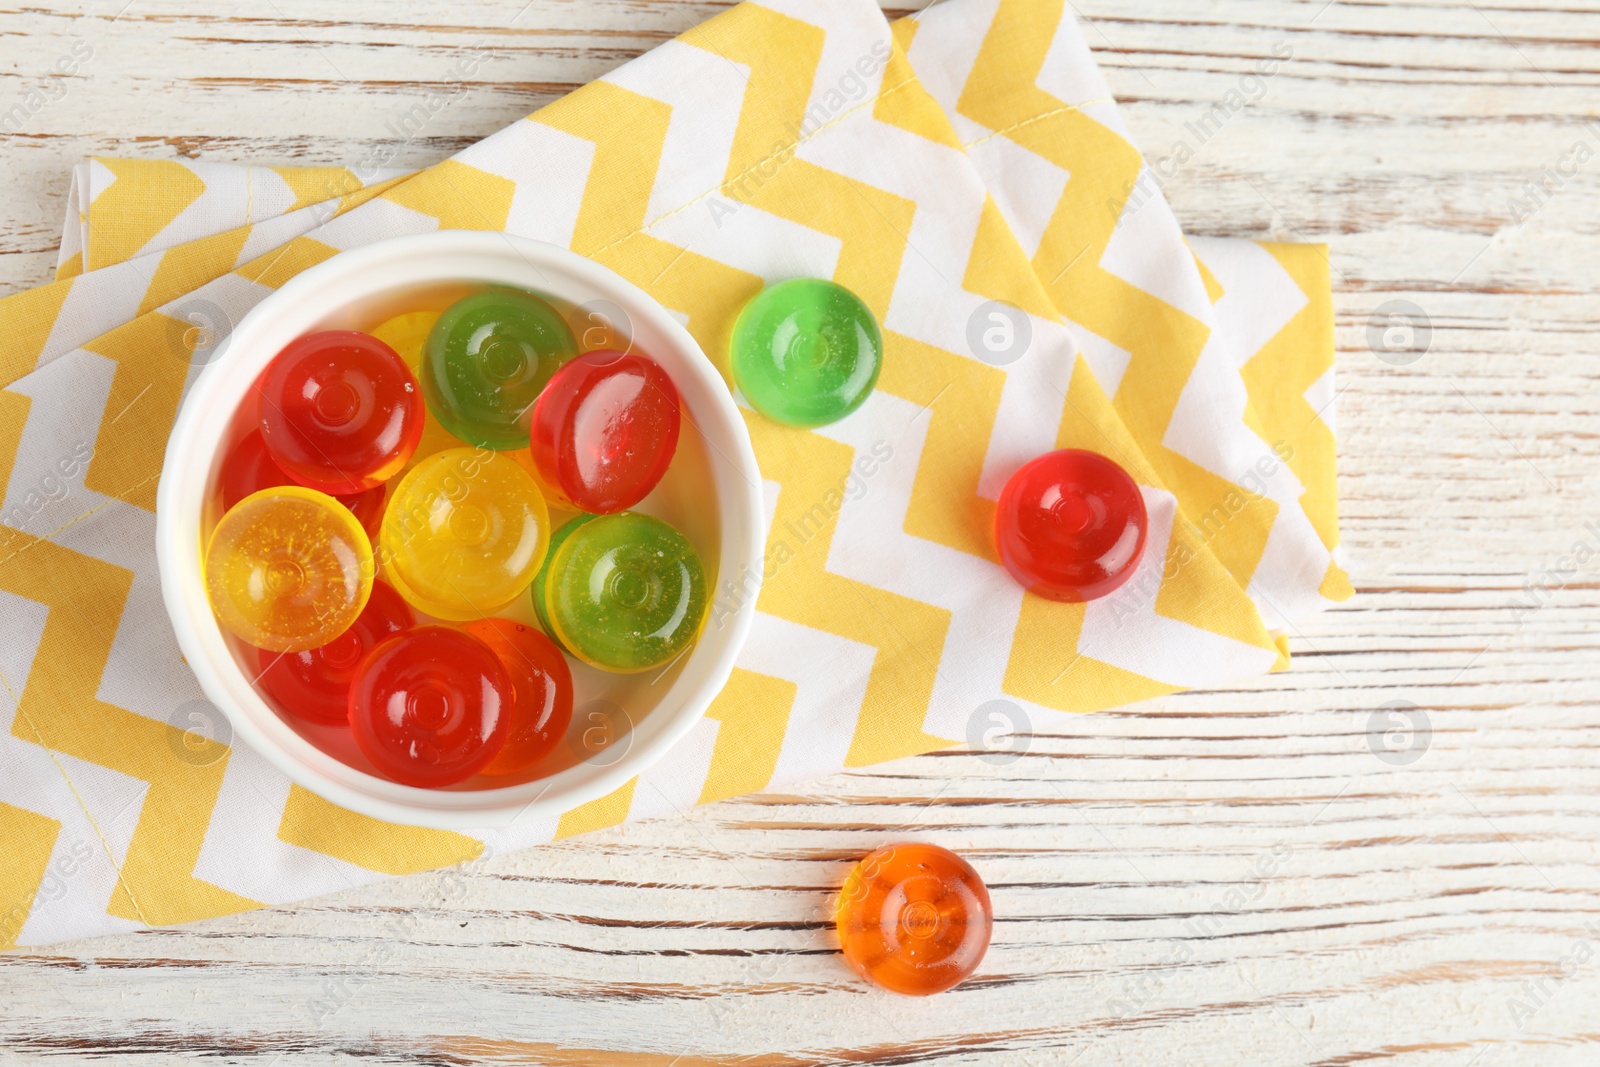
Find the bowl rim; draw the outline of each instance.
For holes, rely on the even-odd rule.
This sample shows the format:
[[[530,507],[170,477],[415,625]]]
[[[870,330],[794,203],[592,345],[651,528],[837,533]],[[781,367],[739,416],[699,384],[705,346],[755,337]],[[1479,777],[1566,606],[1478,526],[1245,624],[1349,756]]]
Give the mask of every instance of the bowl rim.
[[[766,521],[760,471],[743,417],[724,378],[684,326],[647,293],[609,268],[561,246],[496,231],[443,230],[390,238],[342,251],[292,277],[244,315],[188,386],[170,434],[156,495],[156,543],[162,595],[180,650],[206,697],[226,718],[236,738],[306,789],[346,809],[390,822],[451,830],[489,830],[555,816],[607,795],[657,762],[695,726],[726,683],[753,625],[763,569]],[[695,422],[711,451],[711,479],[719,521],[718,581],[737,574],[741,594],[731,609],[717,615],[719,643],[697,642],[682,670],[650,712],[667,720],[608,765],[582,761],[547,778],[500,788],[464,791],[418,789],[391,782],[339,761],[293,729],[257,693],[225,643],[204,591],[200,523],[205,491],[193,487],[194,478],[211,474],[216,449],[202,435],[218,421],[218,395],[240,394],[226,409],[229,420],[248,388],[233,356],[298,318],[302,332],[338,305],[319,306],[316,295],[339,280],[391,271],[398,275],[363,294],[369,296],[410,285],[455,282],[528,285],[496,276],[489,266],[509,249],[537,273],[549,270],[621,307],[669,339],[719,418],[721,447],[703,429],[704,406],[695,409]],[[483,273],[428,272],[424,265],[437,256],[454,266],[460,256],[482,258]],[[601,769],[550,793],[550,782],[587,763]],[[258,354],[252,360],[251,382],[272,356]],[[717,583],[708,588],[708,614],[718,607]],[[685,684],[689,666],[695,665],[704,680]],[[241,683],[260,708],[243,706]],[[219,647],[233,677],[216,662]]]

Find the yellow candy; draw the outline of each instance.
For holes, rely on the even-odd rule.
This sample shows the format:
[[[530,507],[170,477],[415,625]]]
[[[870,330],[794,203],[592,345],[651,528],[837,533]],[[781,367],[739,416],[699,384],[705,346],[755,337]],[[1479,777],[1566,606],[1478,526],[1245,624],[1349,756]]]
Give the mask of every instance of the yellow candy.
[[[365,606],[371,593],[375,569],[370,540],[351,511],[329,496],[307,488],[286,486],[262,489],[240,501],[224,515],[212,535],[206,552],[205,571],[208,596],[221,624],[248,644],[274,652],[296,652],[323,646],[347,630]]]
[[[490,616],[516,599],[533,581],[546,555],[550,529],[549,511],[541,491],[525,470],[505,454],[472,448],[455,448],[430,456],[405,475],[393,494],[380,531],[380,558],[386,575],[406,600],[421,611],[441,619],[460,621]]]
[[[371,335],[385,342],[401,356],[413,373],[420,373],[422,347],[441,313],[430,311],[419,311],[402,314],[391,318],[370,331]]]
[[[418,311],[393,317],[370,331],[371,335],[386,343],[398,353],[413,373],[420,373],[423,347],[430,332],[440,316],[440,312]],[[464,447],[464,443],[444,429],[429,410],[425,415],[423,435],[405,470],[409,471],[423,460],[446,449]]]

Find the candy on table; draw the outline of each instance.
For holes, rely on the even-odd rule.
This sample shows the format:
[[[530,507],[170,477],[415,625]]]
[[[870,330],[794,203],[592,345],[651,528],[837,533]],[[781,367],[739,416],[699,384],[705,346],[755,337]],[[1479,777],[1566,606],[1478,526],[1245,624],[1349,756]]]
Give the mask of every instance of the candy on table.
[[[569,652],[557,634],[549,618],[546,591],[551,564],[561,546],[576,529],[597,516],[580,513],[569,520],[552,534],[545,559],[530,589],[531,598],[536,615],[543,629],[557,647],[565,652]]]
[[[1120,587],[1136,570],[1144,550],[1148,524],[1147,510],[1137,484],[1119,465],[1097,453],[1076,448],[1050,452],[1029,462],[1010,478],[1001,495],[994,519],[994,535],[1000,561],[1015,579],[1030,592],[1058,601],[1081,602],[1103,597]]]
[[[368,602],[374,579],[374,562],[369,539],[356,517],[333,498],[310,489],[292,486],[268,488],[245,498],[224,514],[209,540],[204,565],[208,596],[221,624],[249,645],[276,652],[295,652],[325,645],[351,626]]]
[[[531,769],[560,742],[566,732],[573,709],[573,680],[564,656],[548,637],[525,625],[502,617],[470,621],[461,628],[484,643],[497,655],[511,682],[510,730],[503,748],[480,773],[496,776],[520,774]]]
[[[376,487],[403,469],[418,444],[424,423],[423,399],[415,377],[391,347],[369,335],[352,331],[325,331],[302,336],[285,347],[270,365],[260,387],[260,422],[265,444],[273,459],[298,483],[331,494],[352,494]]]
[[[358,747],[384,776],[406,785],[434,788],[462,782],[482,770],[500,752],[510,731],[511,681],[494,652],[478,638],[446,626],[421,626],[396,635],[375,646],[359,664],[349,692],[349,720]]]
[[[573,528],[551,560],[544,587],[545,614],[559,643],[582,661],[601,669],[621,673],[640,672],[667,663],[689,646],[700,632],[707,608],[707,583],[701,560],[688,539],[666,522],[643,514],[626,512],[591,518]]]
[[[546,493],[559,504],[595,514],[615,513],[634,506],[649,494],[665,473],[676,449],[680,428],[679,395],[670,377],[657,363],[643,356],[602,349],[586,353],[563,366],[550,380],[533,408],[529,431],[531,455]]]
[[[885,989],[907,995],[928,995],[953,987],[973,972],[980,963],[989,944],[992,928],[991,903],[987,889],[975,870],[957,855],[937,846],[914,843],[888,846],[868,855],[848,874],[836,904],[835,925],[846,962],[866,980]]]
[[[533,294],[509,289],[492,289],[466,296],[444,311],[430,333],[424,351],[422,381],[427,404],[447,431],[469,443],[500,451],[527,447],[526,415],[554,373],[577,354],[576,343],[565,320],[553,306]]]
[[[736,320],[729,351],[734,381],[749,403],[766,417],[788,425],[808,427],[836,422],[861,406],[877,384],[882,361],[882,340],[879,326],[870,309],[851,291],[828,280],[799,278],[768,287],[748,302]]]
[[[438,618],[461,621],[489,616],[513,601],[530,585],[545,557],[550,528],[548,507],[533,477],[507,455],[470,448],[454,448],[429,457],[406,474],[393,493],[380,533],[380,554],[386,576],[413,607]]]
[[[231,509],[239,500],[263,489],[298,484],[271,458],[259,429],[253,429],[225,456],[219,475],[219,486],[223,510]],[[337,495],[333,497],[351,510],[371,538],[376,538],[382,516],[386,489],[381,485],[353,495]]]
[[[259,684],[285,712],[307,721],[329,725],[347,724],[351,681],[362,658],[376,645],[416,624],[411,610],[391,586],[380,580],[374,582],[369,600],[353,624],[335,639],[317,648],[286,653],[259,651]]]
[[[395,350],[413,373],[421,380],[423,355],[427,338],[440,317],[440,313],[435,311],[417,311],[394,316],[371,330],[371,334]],[[424,459],[448,448],[462,447],[463,442],[448,432],[438,421],[437,417],[425,407],[424,423],[421,438],[407,465],[407,469]]]

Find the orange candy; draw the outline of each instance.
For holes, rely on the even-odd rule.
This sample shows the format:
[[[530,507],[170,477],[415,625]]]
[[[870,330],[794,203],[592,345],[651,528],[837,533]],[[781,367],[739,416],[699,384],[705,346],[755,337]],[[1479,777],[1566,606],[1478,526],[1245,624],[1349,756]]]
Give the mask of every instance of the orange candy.
[[[836,905],[836,927],[846,961],[867,981],[896,993],[918,996],[940,992],[955,986],[974,971],[987,951],[992,929],[991,903],[986,887],[974,869],[956,854],[932,844],[904,843],[884,847],[863,858],[847,876]]]
[[[488,618],[465,623],[462,629],[487,644],[501,662],[512,682],[511,730],[502,750],[480,773],[491,775],[523,774],[530,770],[562,740],[570,723],[573,704],[573,681],[564,655],[548,636],[522,624],[505,618]]]

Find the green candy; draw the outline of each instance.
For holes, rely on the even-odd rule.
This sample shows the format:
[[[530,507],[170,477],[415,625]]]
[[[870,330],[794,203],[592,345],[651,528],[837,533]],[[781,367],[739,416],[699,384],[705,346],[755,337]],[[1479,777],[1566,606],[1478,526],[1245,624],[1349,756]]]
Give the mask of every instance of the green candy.
[[[525,415],[555,371],[577,355],[577,343],[560,312],[544,300],[529,293],[505,288],[474,293],[454,303],[441,315],[426,340],[420,376],[427,405],[443,427],[462,441],[496,450],[527,448],[529,441]]]
[[[680,532],[660,519],[632,511],[603,516],[580,518],[562,529],[566,536],[552,552],[542,587],[545,611],[559,642],[580,660],[604,670],[621,673],[643,672],[671,661],[697,638],[706,614],[708,590],[704,569],[696,550]]]
[[[733,329],[730,353],[734,381],[751,405],[766,417],[788,425],[810,427],[836,422],[857,409],[874,390],[882,364],[882,333],[872,313],[855,294],[829,280],[800,278],[780,283],[761,291],[742,310]]]
[[[563,525],[552,535],[545,559],[529,590],[537,618],[546,634],[565,652],[569,652],[551,624],[546,603],[546,585],[551,563],[560,547],[576,528],[597,517],[591,514],[581,513]]]

